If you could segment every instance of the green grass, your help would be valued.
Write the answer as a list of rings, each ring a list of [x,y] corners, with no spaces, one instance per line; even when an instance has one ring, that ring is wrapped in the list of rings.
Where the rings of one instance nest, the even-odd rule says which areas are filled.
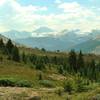
[[[59,86],[62,82],[59,81],[49,77],[49,76],[53,76],[51,75],[55,73],[54,72],[47,70],[49,71],[40,71],[33,68],[31,68],[31,65],[22,63],[17,63],[13,61],[8,60],[7,61],[6,56],[4,56],[3,62],[0,63],[0,79],[6,78],[7,79],[8,78],[9,80],[9,78],[17,80],[26,80],[32,82],[34,88],[35,87],[39,87],[40,86],[41,88],[41,83],[39,81],[39,74],[42,73],[44,81],[45,80],[49,80],[53,81],[53,83]]]
[[[24,87],[24,86],[27,87],[27,84],[31,84],[32,86],[33,91],[35,91],[39,93],[39,95],[42,99],[43,100],[67,100],[69,97],[69,100],[88,100],[88,97],[91,100],[92,97],[97,95],[100,94],[100,85],[96,83],[90,83],[87,87],[86,86],[87,90],[83,92],[76,92],[76,90],[74,90],[73,89],[72,94],[69,95],[67,92],[64,92],[64,82],[70,80],[75,80],[77,76],[75,75],[71,75],[67,73],[68,74],[63,75],[59,74],[56,68],[55,69],[56,65],[50,65],[52,66],[51,69],[49,69],[47,64],[46,69],[47,67],[46,72],[44,69],[43,71],[37,70],[33,67],[35,66],[31,64],[18,63],[10,60],[7,60],[7,56],[0,53],[0,56],[4,57],[2,62],[0,62],[0,81],[2,80],[6,80],[11,83],[14,82],[15,86]],[[26,53],[35,54],[39,55],[58,56],[64,57],[68,54],[61,52],[63,53],[49,52],[44,52],[39,50],[33,49],[20,48],[22,53],[23,50]],[[89,58],[90,60],[92,56],[92,58],[100,59],[100,57],[95,55],[93,56],[86,55],[87,60]],[[39,80],[39,78],[40,72],[43,78],[42,80]],[[20,95],[18,94],[17,96],[21,97],[20,98],[24,95],[28,95],[23,93]],[[61,92],[61,95],[58,94],[60,88]],[[74,83],[73,87],[76,88]]]

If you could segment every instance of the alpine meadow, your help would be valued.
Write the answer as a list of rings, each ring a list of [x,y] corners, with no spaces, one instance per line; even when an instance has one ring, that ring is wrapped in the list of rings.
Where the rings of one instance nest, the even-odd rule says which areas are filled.
[[[100,22],[100,0],[0,0],[0,100],[100,100]]]

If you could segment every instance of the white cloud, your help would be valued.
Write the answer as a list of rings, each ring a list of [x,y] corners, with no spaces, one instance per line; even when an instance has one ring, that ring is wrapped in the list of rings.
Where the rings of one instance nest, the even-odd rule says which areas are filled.
[[[95,28],[99,28],[100,28],[99,26],[100,26],[100,24],[98,22],[97,20],[96,22],[97,17],[97,13],[95,12],[93,8],[90,7],[90,8],[85,7],[76,2],[72,2],[66,3],[67,2],[63,3],[62,3],[57,6],[59,7],[57,8],[62,9],[64,16],[63,14],[63,18],[67,18],[66,19],[64,22],[65,25],[63,26],[68,28],[71,29],[79,29],[83,31],[90,31]]]
[[[83,6],[76,2],[72,2],[68,3],[60,2],[56,5],[58,5],[58,11],[59,9],[63,11],[63,13],[55,14],[38,14],[38,12],[42,12],[41,13],[46,11],[49,9],[46,7],[34,6],[32,5],[24,6],[18,3],[17,1],[13,0],[6,0],[5,4],[4,2],[2,7],[1,5],[0,8],[0,31],[16,30],[23,31],[32,31],[39,27],[43,26],[47,26],[57,31],[62,31],[60,30],[66,29],[70,29],[68,30],[75,29],[80,29],[82,31],[91,31],[93,29],[99,29],[100,27],[100,18],[94,10],[90,8],[87,8]],[[57,33],[60,34],[59,32]]]
[[[71,2],[73,3],[61,3],[58,7],[63,9],[65,13],[66,12],[77,12],[80,8],[81,10],[81,6],[76,2]]]
[[[47,7],[43,7],[39,9],[42,11],[47,11],[49,9]]]
[[[77,14],[77,16],[81,16],[81,14],[84,18],[84,14],[85,15],[89,16],[87,15],[93,15],[94,12],[90,9],[82,6],[78,3],[76,2],[73,2],[69,3],[63,3],[59,5],[58,4],[58,8],[62,9],[64,12],[65,13],[69,14],[67,13],[72,14],[76,16]]]
[[[40,11],[47,11],[48,9],[48,8],[44,6],[45,7],[35,6],[31,5],[25,6],[20,5],[16,0],[6,0],[6,2],[4,2],[3,6],[0,6],[0,10],[1,14],[0,12],[0,17],[2,17],[0,20],[1,23],[3,23],[1,28],[1,26],[0,25],[0,29],[2,29],[2,31],[11,30],[15,30],[13,29],[21,31],[25,30],[28,31],[32,31],[34,29],[36,21],[37,20],[41,18],[41,16],[37,14],[36,13]]]
[[[62,3],[62,0],[55,0],[55,3],[58,4]]]
[[[2,6],[6,1],[7,0],[0,0],[0,6]]]

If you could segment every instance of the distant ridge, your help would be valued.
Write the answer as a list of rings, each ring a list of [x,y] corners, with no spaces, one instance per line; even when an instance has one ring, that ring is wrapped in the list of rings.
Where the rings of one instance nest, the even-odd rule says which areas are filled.
[[[67,31],[69,30],[64,30],[57,34],[63,34],[61,35],[56,36],[52,35],[49,35],[52,33],[53,34],[52,32],[56,32],[55,31],[47,27],[41,27],[36,30],[33,32],[37,32],[38,33],[22,32],[16,32],[16,30],[14,34],[14,31],[4,32],[6,33],[2,33],[0,34],[5,34],[5,36],[11,39],[17,43],[18,43],[27,47],[33,48],[37,47],[38,48],[44,48],[51,51],[59,50],[64,51],[68,51],[72,49],[75,49],[77,51],[81,50],[86,53],[90,53],[92,52],[98,54],[96,53],[100,53],[100,47],[99,49],[100,43],[100,31],[98,30],[93,30],[92,32],[84,34],[79,34],[81,33],[80,30],[75,30]],[[35,36],[31,35],[33,34],[37,35]],[[47,34],[46,32],[47,30]],[[50,34],[49,33],[50,31]],[[23,36],[24,35],[26,36]],[[19,37],[21,38],[18,38]]]

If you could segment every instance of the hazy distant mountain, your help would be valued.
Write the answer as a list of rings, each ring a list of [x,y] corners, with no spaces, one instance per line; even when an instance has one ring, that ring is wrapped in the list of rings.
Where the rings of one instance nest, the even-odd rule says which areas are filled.
[[[74,44],[79,44],[88,40],[92,38],[85,36],[87,35],[79,34],[81,33],[80,30],[73,30],[71,31],[65,30],[60,33],[62,34],[64,34],[59,37],[62,41],[70,40],[69,41],[76,43]]]
[[[16,41],[19,43],[21,43],[30,47],[47,48],[45,49],[51,50],[55,50],[59,49],[60,50],[64,50],[62,51],[73,49],[73,48],[77,50],[77,51],[82,50],[85,52],[91,52],[100,45],[100,42],[98,38],[97,40],[97,38],[99,34],[99,31],[98,34],[90,35],[93,34],[92,32],[87,34],[88,35],[83,35],[78,33],[81,31],[77,30],[71,30],[73,31],[63,30],[65,31],[61,31],[61,34],[63,34],[57,37],[52,36],[38,37],[33,37],[22,39],[17,39]]]
[[[41,27],[32,32],[33,37],[44,37],[49,36],[55,32],[53,29],[46,27]]]
[[[11,31],[10,31],[2,33],[1,34],[13,40],[16,39],[27,38],[32,36],[30,32],[21,31],[23,32],[21,32],[13,30]]]
[[[76,42],[76,40],[78,37],[76,33],[76,31],[69,31],[65,30],[61,32],[65,32],[60,34],[64,34],[59,37],[56,37],[52,35],[51,37],[50,35],[46,36],[44,34],[44,38],[43,36],[41,37],[42,36],[38,37],[32,37],[24,39],[18,39],[16,40],[17,42],[25,45],[25,44],[30,47],[33,47],[44,48],[48,50],[59,50],[57,49],[64,51],[69,50],[67,49],[77,44],[78,43],[80,42]],[[47,32],[45,31],[50,32],[54,32],[54,31],[45,27],[41,27],[43,28],[40,28],[37,30],[36,31],[37,33],[42,29],[42,30],[43,31],[38,34],[42,33]],[[47,30],[44,30],[45,29]]]
[[[72,49],[74,49],[78,51],[81,49],[82,50],[85,52],[99,52],[100,46],[99,48],[100,44],[100,30],[94,30],[90,33],[80,34],[81,33],[80,30],[75,30],[67,31],[69,30],[64,30],[57,34],[61,34],[56,36],[54,35],[50,35],[55,33],[55,31],[47,27],[41,27],[37,29],[32,33],[26,32],[11,31],[3,33],[1,34],[5,34],[5,36],[14,40],[18,43],[25,45],[29,47],[33,47],[44,48],[48,50],[59,50],[57,49],[64,51]]]
[[[72,48],[78,51],[81,50],[85,52],[89,52],[88,53],[90,52],[94,52],[95,54],[97,50],[100,55],[100,47],[99,49],[100,44],[100,40],[98,39],[92,39],[87,41],[86,41],[77,45],[76,45],[73,47]]]
[[[93,30],[92,32],[85,36],[87,37],[84,38],[88,38],[88,40],[76,45],[73,47],[72,48],[78,51],[81,50],[85,52],[89,52],[87,53],[91,52],[96,54],[100,54],[100,30]]]
[[[45,33],[45,32],[49,33],[50,32],[54,32],[54,30],[47,27],[41,27],[37,29],[33,32],[40,34],[41,33]]]
[[[8,40],[9,39],[4,36],[0,34],[0,39],[4,39],[2,40],[6,43]]]
[[[32,32],[20,31],[21,32],[14,30],[13,30],[6,32],[0,33],[3,35],[9,38],[14,40],[15,39],[22,39],[32,37],[37,37],[46,36],[50,36],[51,32],[53,32],[55,31],[47,27],[41,27]]]
[[[6,43],[7,43],[7,42],[9,39],[10,38],[3,36],[1,33],[0,35],[0,39],[3,39],[3,42]],[[13,44],[17,46],[24,46],[22,45],[19,43],[17,43],[17,42],[12,40]]]
[[[73,45],[74,45],[74,43],[70,41],[65,40],[67,41],[65,42],[66,41],[62,41],[58,38],[50,37],[34,37],[36,38],[32,38],[20,39],[16,40],[17,42],[28,46],[31,47],[46,48],[44,49],[51,50],[60,50],[64,51],[68,49],[66,48],[68,48]]]

